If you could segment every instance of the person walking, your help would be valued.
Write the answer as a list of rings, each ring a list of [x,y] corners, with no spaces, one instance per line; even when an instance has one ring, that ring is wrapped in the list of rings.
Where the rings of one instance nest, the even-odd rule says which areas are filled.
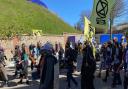
[[[21,63],[22,69],[20,76],[20,82],[19,80],[18,84],[22,84],[23,82],[23,78],[26,78],[26,84],[29,84],[28,75],[28,63],[29,55],[29,51],[24,43],[23,42],[22,47],[21,60],[19,63],[20,65]]]
[[[37,47],[34,44],[32,45],[32,49],[30,50],[30,56],[29,56],[31,60],[31,70],[33,70],[35,66],[36,63],[36,60],[37,60],[37,55],[38,53],[37,53]],[[30,56],[31,56],[31,57]],[[32,61],[33,60],[33,61]]]
[[[54,78],[55,80],[54,75],[54,66],[55,66],[57,62],[57,58],[56,60],[55,56],[53,56],[53,45],[48,42],[41,48],[41,57],[39,65],[40,63],[40,84],[39,89],[54,89],[55,85],[54,87]]]
[[[124,82],[123,83],[124,89],[127,89],[128,83],[128,43],[127,45],[123,55],[124,63],[124,70],[125,68],[124,75]]]
[[[41,44],[40,40],[38,43],[37,41],[37,61],[39,59],[41,55],[40,54]]]
[[[74,71],[74,67],[73,63],[76,62],[75,53],[74,55],[75,51],[76,50],[74,50],[72,45],[71,45],[67,48],[65,57],[67,58],[67,76],[68,88],[71,89],[71,79],[76,86],[77,88],[78,84],[76,80],[75,80],[72,74]]]
[[[96,68],[96,63],[94,59],[93,52],[93,51],[88,41],[86,41],[85,46],[85,48],[83,50],[83,58],[81,70],[81,89],[95,89],[93,82],[94,82],[94,75]]]
[[[107,70],[106,69],[106,64],[107,52],[107,43],[104,43],[101,48],[101,55],[102,53],[101,61],[100,68],[99,72],[98,77],[101,78],[101,74],[102,70]],[[103,77],[103,81],[106,81],[107,76],[106,78],[106,76],[107,72],[105,71],[105,74],[106,72],[104,79]]]
[[[7,72],[5,66],[6,66],[5,59],[7,60],[7,58],[5,56],[3,47],[0,47],[0,80],[4,81],[4,86],[7,87],[8,85],[8,79]]]
[[[20,59],[21,61],[21,51],[19,45],[16,45],[15,47],[14,54],[13,59],[14,57],[15,65],[15,72],[14,76],[17,76],[18,72],[21,68],[20,64],[19,63]]]
[[[112,61],[112,56],[111,58],[112,54],[112,46],[110,40],[107,44],[106,49],[106,56],[104,56],[104,59],[107,59],[105,61],[105,65],[106,73],[105,78],[102,80],[105,82],[107,82],[107,78],[109,77],[109,72],[111,67]]]
[[[119,43],[117,41],[115,44],[115,50],[114,59],[113,64],[114,62],[113,67],[114,73],[112,85],[112,88],[116,87],[116,85],[121,85],[122,84],[121,79],[120,72],[120,68],[121,62],[119,58],[120,58],[119,55],[120,57],[120,52]]]

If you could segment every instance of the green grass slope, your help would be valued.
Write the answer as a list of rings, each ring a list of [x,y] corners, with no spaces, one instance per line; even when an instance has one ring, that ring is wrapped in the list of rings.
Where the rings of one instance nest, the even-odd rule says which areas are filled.
[[[11,33],[16,34],[32,34],[32,30],[35,29],[42,30],[43,34],[62,34],[63,32],[74,33],[79,33],[75,29],[67,24],[59,18],[57,16],[46,9],[33,3],[29,2],[26,0],[0,0],[0,35],[10,35]]]

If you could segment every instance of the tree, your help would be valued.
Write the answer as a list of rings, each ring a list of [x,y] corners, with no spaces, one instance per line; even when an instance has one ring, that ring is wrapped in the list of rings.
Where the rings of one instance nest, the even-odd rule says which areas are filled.
[[[75,28],[78,30],[82,30],[83,32],[84,28],[84,19],[85,15],[88,19],[90,19],[91,13],[91,11],[82,11],[80,15],[80,18],[78,22],[76,23]]]
[[[77,22],[74,27],[75,27],[76,30],[82,30],[81,27],[81,26],[80,22]]]
[[[119,17],[121,17],[125,15],[128,13],[128,8],[127,8],[127,5],[126,5],[127,3],[126,2],[128,2],[126,0],[116,0],[116,3],[114,5],[110,14],[111,25],[113,25],[115,19],[119,18]],[[126,3],[126,4],[125,4]]]
[[[114,5],[110,14],[110,35],[111,33],[110,37],[112,40],[112,29],[111,29],[113,25],[115,19],[117,18],[121,19],[118,17],[124,16],[128,10],[127,7],[127,5],[125,5],[126,0],[116,0],[116,3]],[[120,21],[120,20],[119,19],[119,21]]]

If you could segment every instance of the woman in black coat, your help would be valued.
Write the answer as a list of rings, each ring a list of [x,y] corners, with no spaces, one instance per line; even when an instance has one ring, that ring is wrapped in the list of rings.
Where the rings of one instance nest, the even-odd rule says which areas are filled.
[[[86,43],[86,46],[83,50],[83,58],[81,72],[81,89],[95,89],[94,86],[93,82],[94,78],[94,74],[96,69],[96,64],[94,59],[92,47],[88,44],[90,43]]]

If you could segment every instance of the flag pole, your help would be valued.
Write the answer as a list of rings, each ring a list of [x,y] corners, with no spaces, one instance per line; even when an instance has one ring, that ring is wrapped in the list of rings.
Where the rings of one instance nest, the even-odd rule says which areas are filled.
[[[110,16],[110,40],[112,40],[112,22],[111,13]]]

